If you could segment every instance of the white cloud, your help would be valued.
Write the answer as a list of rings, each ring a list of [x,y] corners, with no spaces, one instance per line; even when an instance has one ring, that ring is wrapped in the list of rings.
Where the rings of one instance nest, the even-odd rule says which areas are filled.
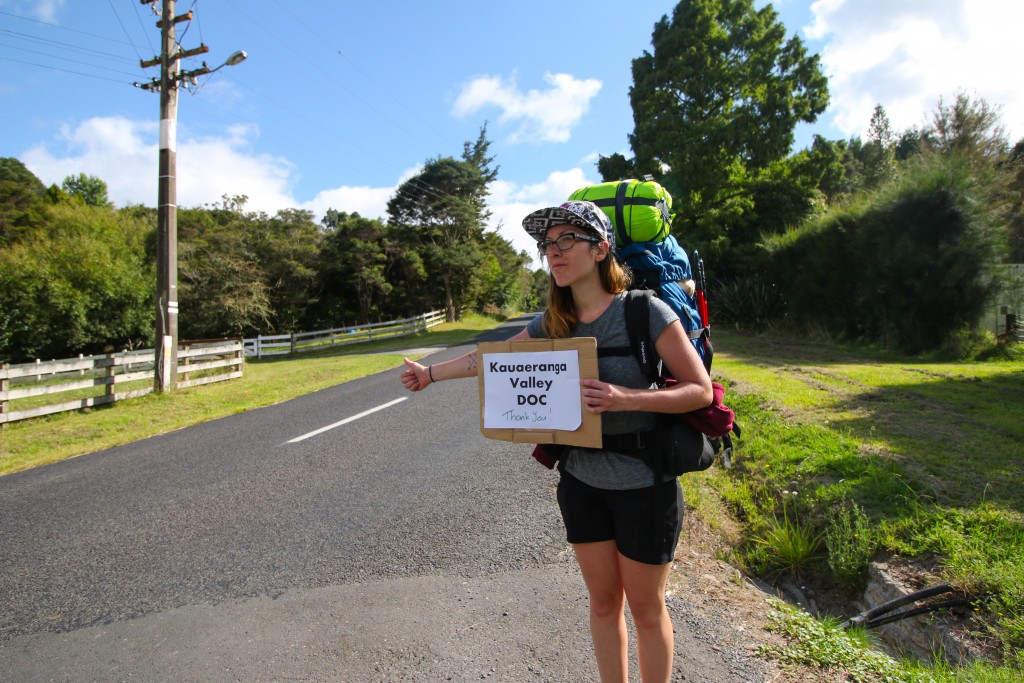
[[[536,243],[522,228],[522,219],[532,211],[549,206],[556,206],[565,201],[573,191],[598,181],[588,179],[581,168],[576,167],[565,171],[555,171],[541,182],[523,185],[501,180],[492,183],[488,206],[492,212],[491,227],[498,230],[499,234],[511,243],[517,252],[525,250],[534,260],[534,266],[538,263],[536,255]]]
[[[324,215],[328,209],[334,209],[348,213],[359,213],[363,218],[377,219],[386,219],[387,203],[394,194],[396,187],[377,188],[364,186],[354,187],[343,187],[320,191],[314,199],[303,204],[300,208],[311,211],[318,219]]]
[[[299,208],[312,211],[318,220],[328,208],[360,213],[363,217],[378,218],[386,215],[386,206],[397,185],[420,171],[419,167],[406,170],[393,187],[345,186],[320,191],[314,199],[304,203],[297,202],[289,190],[296,171],[287,159],[248,151],[259,132],[255,126],[236,125],[228,128],[225,136],[197,138],[178,132],[176,185],[178,206],[187,208],[219,203],[223,196],[247,195],[246,209],[273,214],[284,208]],[[140,122],[118,117],[97,117],[61,129],[53,144],[33,146],[20,157],[24,164],[46,184],[60,184],[66,176],[82,173],[98,177],[108,185],[108,197],[119,207],[131,204],[156,205],[158,185],[158,124],[153,121]]]
[[[865,135],[875,104],[883,105],[895,130],[926,124],[940,97],[949,102],[958,90],[1002,108],[1003,120],[1012,137],[1024,135],[1024,89],[1020,88],[1017,67],[1024,59],[1024,43],[1015,34],[1024,21],[1024,4],[1016,0],[909,0],[894,3],[887,0],[819,0],[812,4],[813,23],[803,29],[809,40],[823,40],[822,64],[830,80],[831,103],[830,110],[836,128],[847,135]]]
[[[82,173],[98,177],[107,183],[109,197],[116,204],[143,203],[152,206],[156,204],[158,151],[156,139],[158,126],[155,121],[139,122],[120,117],[97,117],[82,122],[75,126],[62,126],[52,146],[61,149],[54,153],[47,144],[37,144],[19,156],[25,165],[46,184],[60,184],[65,177]]]
[[[64,126],[53,143],[36,145],[21,155],[21,160],[46,184],[60,184],[66,176],[83,172],[98,177],[107,183],[109,197],[116,205],[139,204],[155,206],[157,195],[159,154],[156,121],[135,121],[120,117],[94,117],[73,126]],[[288,161],[279,157],[253,154],[246,150],[259,131],[250,126],[229,127],[227,136],[219,138],[193,138],[178,131],[176,187],[178,206],[190,207],[219,202],[223,195],[248,195],[248,209],[272,212],[297,204],[288,192],[294,169]]]
[[[497,123],[504,124],[519,122],[518,128],[509,137],[509,142],[567,142],[572,131],[589,109],[590,103],[602,87],[601,81],[594,79],[577,79],[570,75],[545,73],[544,79],[551,86],[544,92],[532,89],[524,93],[517,87],[515,73],[507,81],[498,76],[482,76],[465,84],[452,106],[452,115],[463,117],[489,107],[498,107],[502,112]]]
[[[67,0],[0,0],[0,7],[10,8],[19,14],[24,15],[33,16],[42,21],[54,23],[58,12],[65,4]]]

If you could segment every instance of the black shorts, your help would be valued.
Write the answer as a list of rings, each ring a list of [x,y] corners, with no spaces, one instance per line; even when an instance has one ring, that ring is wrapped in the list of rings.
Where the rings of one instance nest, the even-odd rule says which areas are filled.
[[[647,488],[624,490],[609,490],[592,487],[563,472],[557,488],[557,497],[567,534],[567,541],[572,544],[615,540],[618,551],[627,558],[647,564],[662,565],[672,561],[681,531],[684,511],[682,493],[678,480],[673,480]]]

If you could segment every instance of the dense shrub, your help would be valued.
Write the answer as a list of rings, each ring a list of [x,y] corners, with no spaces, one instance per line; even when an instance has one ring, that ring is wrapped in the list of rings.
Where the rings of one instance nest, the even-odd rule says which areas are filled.
[[[151,264],[145,257],[143,243],[152,226],[143,218],[109,209],[63,203],[48,207],[48,229],[35,231],[0,251],[0,358],[14,362],[22,362],[36,358],[57,358],[79,353],[101,353],[109,345],[117,349],[138,347],[151,343],[154,326],[153,290],[155,281]]]
[[[910,169],[899,182],[853,206],[834,211],[803,228],[770,243],[774,271],[794,320],[821,325],[844,335],[882,342],[912,353],[939,347],[958,329],[978,323],[993,291],[1000,246],[995,216],[986,199],[988,189],[968,165],[957,159],[931,156]]]

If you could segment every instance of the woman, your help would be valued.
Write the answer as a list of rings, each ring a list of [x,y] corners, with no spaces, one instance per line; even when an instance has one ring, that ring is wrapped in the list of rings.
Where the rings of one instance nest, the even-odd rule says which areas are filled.
[[[664,598],[669,569],[681,529],[683,512],[682,493],[677,479],[669,475],[656,480],[654,471],[639,458],[610,451],[570,448],[561,467],[557,501],[590,598],[590,627],[602,683],[627,682],[627,632],[624,607],[628,603],[636,631],[641,678],[646,683],[663,683],[670,680],[674,647],[672,626]],[[614,231],[606,215],[591,201],[571,201],[531,213],[523,220],[524,229],[537,240],[541,256],[547,259],[550,273],[548,309],[511,340],[537,338],[596,337],[598,348],[629,346],[624,304],[630,277],[614,257]],[[703,408],[713,400],[711,382],[675,313],[660,300],[651,299],[650,331],[657,352],[678,383],[661,389],[648,382],[633,356],[599,358],[599,379],[585,379],[580,381],[584,409],[602,415],[602,431],[609,435],[654,429],[658,413],[681,413]],[[407,359],[401,380],[410,391],[419,391],[437,381],[477,375],[476,352],[428,367]]]

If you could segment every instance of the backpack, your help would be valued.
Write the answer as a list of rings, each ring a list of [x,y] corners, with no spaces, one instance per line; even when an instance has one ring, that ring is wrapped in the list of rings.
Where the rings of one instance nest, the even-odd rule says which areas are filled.
[[[650,297],[655,295],[648,290],[632,290],[626,293],[626,328],[630,338],[630,346],[626,350],[635,356],[642,372],[650,381],[661,388],[676,381],[663,366],[650,335]],[[665,414],[669,422],[682,420],[701,433],[708,436],[715,455],[722,452],[722,465],[727,469],[732,467],[732,432],[739,438],[741,431],[736,421],[736,414],[723,402],[725,387],[719,382],[712,382],[713,398],[707,408],[678,415]],[[597,350],[598,355],[624,355],[624,348],[606,348]],[[704,470],[711,466],[713,459],[702,461],[697,469]],[[705,369],[711,376],[711,361],[705,363]],[[711,334],[706,328],[705,333]]]
[[[681,284],[693,280],[690,261],[686,252],[670,232],[672,217],[672,196],[648,174],[641,180],[623,180],[592,185],[576,190],[568,199],[592,201],[603,210],[614,225],[616,257],[632,271],[634,288],[652,290],[675,311],[709,372],[713,350],[711,346],[706,311],[702,314],[697,297],[687,292]],[[698,268],[697,293],[703,293],[703,265],[695,251],[694,262]]]
[[[673,214],[671,209],[672,196],[650,176],[644,176],[643,180],[625,180],[602,183],[578,189],[570,195],[569,200],[584,200],[592,202],[602,209],[609,218],[615,228],[616,244],[621,247],[637,242],[662,242],[669,234]]]

